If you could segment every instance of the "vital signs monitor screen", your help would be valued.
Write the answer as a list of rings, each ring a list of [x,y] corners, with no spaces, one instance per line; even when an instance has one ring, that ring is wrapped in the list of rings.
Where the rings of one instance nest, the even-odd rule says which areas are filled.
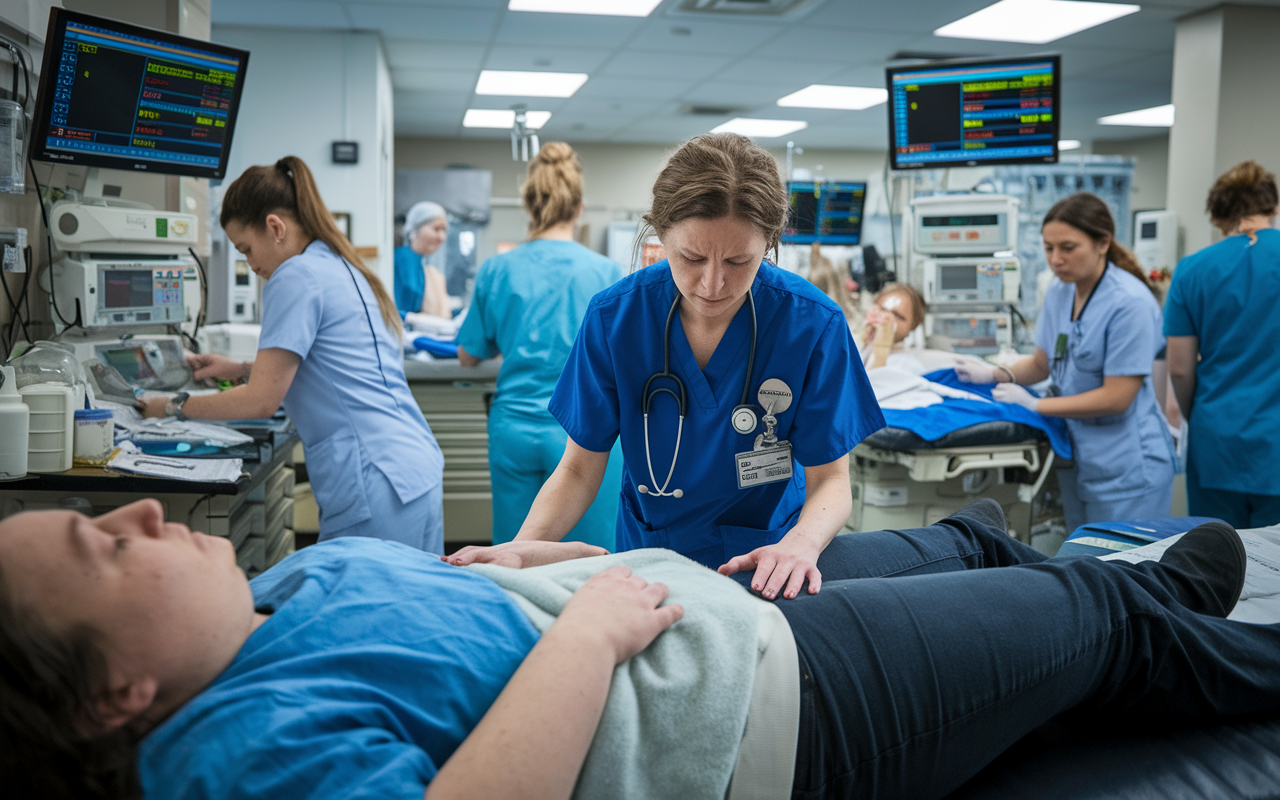
[[[52,10],[43,64],[33,139],[32,157],[44,161],[217,178],[224,178],[248,56],[248,52],[57,8]]]
[[[784,243],[809,244],[814,243],[856,245],[860,240],[866,184],[849,182],[792,182],[788,184],[789,200],[789,214],[782,238]]]
[[[890,154],[893,169],[909,169],[1020,163],[1056,163],[1058,159],[1060,56],[1054,55],[1016,59],[958,62],[888,68]]]

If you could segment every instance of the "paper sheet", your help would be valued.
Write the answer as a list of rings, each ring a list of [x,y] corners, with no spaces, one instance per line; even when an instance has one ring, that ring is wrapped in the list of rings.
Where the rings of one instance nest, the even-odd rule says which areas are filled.
[[[153,418],[143,418],[134,407],[99,399],[94,407],[112,410],[115,426],[125,431],[128,439],[139,441],[175,441],[204,442],[214,446],[227,447],[253,442],[253,437],[226,426],[209,422],[189,420],[179,420],[175,417]]]
[[[238,458],[224,459],[191,459],[149,455],[141,453],[132,453],[121,451],[107,464],[107,469],[141,475],[196,482],[237,482],[243,471],[243,460]]]

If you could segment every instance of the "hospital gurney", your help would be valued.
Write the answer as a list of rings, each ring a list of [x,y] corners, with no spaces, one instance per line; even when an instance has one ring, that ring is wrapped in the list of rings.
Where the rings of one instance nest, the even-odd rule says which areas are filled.
[[[1280,719],[1141,730],[1121,719],[1106,725],[1076,723],[1068,715],[1043,726],[1024,738],[946,799],[951,800],[1130,800],[1200,800],[1207,798],[1233,798],[1257,800],[1280,798]],[[1244,592],[1230,618],[1251,623],[1280,623],[1280,525],[1240,531],[1249,559]],[[1171,541],[1167,539],[1108,558],[1158,554]],[[1196,518],[1181,518],[1193,527]]]

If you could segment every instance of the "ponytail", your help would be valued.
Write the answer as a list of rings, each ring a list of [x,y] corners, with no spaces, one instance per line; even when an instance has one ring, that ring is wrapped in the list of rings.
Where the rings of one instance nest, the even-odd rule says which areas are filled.
[[[323,202],[310,170],[302,160],[295,156],[286,156],[271,166],[251,166],[229,186],[224,196],[220,220],[224,227],[233,221],[261,231],[268,215],[283,213],[293,219],[308,239],[321,241],[363,275],[373,291],[383,319],[388,329],[399,335],[402,329],[398,310],[381,280],[363,262],[348,239],[341,233]]]
[[[529,236],[534,239],[556,225],[576,220],[581,210],[584,191],[581,161],[572,147],[563,142],[550,142],[542,146],[535,158],[529,162],[526,181],[521,189],[523,205],[530,217]]]
[[[1081,192],[1069,196],[1055,203],[1043,218],[1042,227],[1050,222],[1061,222],[1079,230],[1097,244],[1105,239],[1111,240],[1106,255],[1108,261],[1137,278],[1143,285],[1155,295],[1155,289],[1149,281],[1133,253],[1116,240],[1114,219],[1104,201],[1093,193]]]

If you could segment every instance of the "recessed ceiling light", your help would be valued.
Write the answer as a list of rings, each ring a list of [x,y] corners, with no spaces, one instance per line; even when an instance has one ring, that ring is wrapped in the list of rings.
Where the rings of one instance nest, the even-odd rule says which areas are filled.
[[[849,110],[862,110],[886,102],[889,93],[883,88],[878,88],[814,84],[777,100],[777,106]]]
[[[1175,107],[1171,104],[1105,116],[1097,120],[1098,124],[1107,125],[1131,126],[1144,127],[1172,127],[1174,123]]]
[[[806,121],[792,120],[780,120],[745,118],[735,118],[711,130],[712,133],[728,132],[735,133],[754,138],[766,138],[779,137],[806,128],[808,124]]]
[[[1069,0],[1001,0],[994,4],[933,31],[936,36],[945,37],[1041,44],[1053,41],[1139,11],[1140,5]]]
[[[570,97],[587,81],[588,75],[583,73],[537,72],[482,70],[474,93],[480,95],[532,96],[543,97]]]
[[[515,114],[514,110],[468,109],[464,115],[463,126],[470,128],[492,128],[509,129],[513,127]],[[526,111],[526,125],[531,129],[539,129],[543,127],[552,115],[550,111]]]
[[[516,11],[641,17],[648,16],[662,0],[510,0],[507,10]]]
[[[1059,140],[1058,145],[1059,150],[1062,151],[1079,149],[1082,145],[1081,141],[1077,140]]]

